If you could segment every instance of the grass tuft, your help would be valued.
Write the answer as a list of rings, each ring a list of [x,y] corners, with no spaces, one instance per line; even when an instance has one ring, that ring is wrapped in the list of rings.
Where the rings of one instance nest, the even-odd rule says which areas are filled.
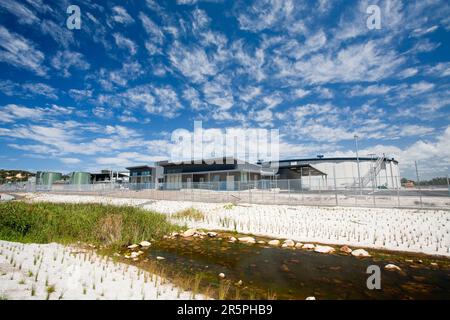
[[[172,215],[172,218],[181,220],[184,219],[190,219],[195,221],[199,221],[204,220],[205,217],[203,213],[198,210],[194,208],[189,208],[182,211],[176,213]]]

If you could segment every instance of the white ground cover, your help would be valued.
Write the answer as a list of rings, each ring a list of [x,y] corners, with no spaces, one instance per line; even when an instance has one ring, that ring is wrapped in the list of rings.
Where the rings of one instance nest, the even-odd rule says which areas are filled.
[[[7,299],[81,299],[85,300],[104,299],[192,299],[191,293],[178,289],[163,279],[135,267],[113,261],[109,258],[97,255],[93,252],[65,246],[53,243],[49,244],[24,244],[12,242],[0,241],[0,298]],[[202,299],[203,295],[196,295],[195,299]]]
[[[422,253],[436,255],[450,256],[450,211],[443,210],[396,209],[374,208],[323,207],[303,206],[269,205],[240,205],[228,207],[223,204],[180,201],[151,201],[142,199],[113,198],[92,196],[39,194],[32,197],[32,201],[44,201],[82,203],[92,202],[141,206],[145,209],[159,212],[170,215],[176,212],[192,207],[197,209],[205,214],[205,218],[199,221],[187,220],[180,221],[193,228],[199,228],[223,230],[235,230],[239,232],[277,238],[287,238],[303,242],[314,242],[330,244],[344,244],[355,247],[362,247]]]

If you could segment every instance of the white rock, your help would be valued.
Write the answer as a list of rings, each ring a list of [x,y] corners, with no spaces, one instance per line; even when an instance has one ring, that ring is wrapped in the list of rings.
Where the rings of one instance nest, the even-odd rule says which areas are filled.
[[[393,264],[389,264],[385,266],[384,269],[391,271],[401,271],[401,268]]]
[[[266,242],[261,240],[257,241],[258,244],[266,244]]]
[[[229,238],[229,241],[231,242],[235,242],[238,240],[236,238],[232,236],[232,237]]]
[[[128,248],[130,249],[134,249],[140,246],[136,244],[131,244],[133,245],[129,245]]]
[[[130,256],[130,257],[134,259],[135,258],[136,258],[140,255],[142,254],[139,252],[132,252]]]
[[[305,299],[306,300],[315,300],[317,299],[313,296],[310,296]]]
[[[303,243],[298,242],[295,244],[295,248],[302,248],[303,244]]]
[[[252,244],[256,243],[256,241],[253,237],[249,237],[250,236],[246,237],[242,237],[237,239],[241,242]]]
[[[313,244],[303,244],[302,248],[305,249],[309,250],[313,250],[315,247],[315,245]]]
[[[366,250],[362,249],[356,249],[358,250],[354,250],[350,253],[354,256],[359,257],[370,257],[370,255]]]
[[[284,243],[280,246],[283,248],[287,248],[289,246],[285,243]]]
[[[185,232],[183,232],[182,236],[185,237],[190,237],[195,235],[197,231],[195,230],[197,229],[190,229],[186,230]]]
[[[214,232],[209,232],[206,234],[210,237],[217,237],[218,233]]]
[[[143,247],[147,247],[151,246],[151,243],[147,241],[142,241],[141,243],[140,241],[140,246]]]
[[[268,243],[269,245],[274,246],[278,246],[280,245],[280,241],[275,239],[276,240],[270,240]]]
[[[295,242],[292,240],[288,239],[284,241],[284,245],[285,243],[287,247],[293,247],[295,246]]]
[[[157,256],[156,259],[159,260],[165,260],[165,258],[161,256]]]
[[[225,274],[223,273],[219,273],[219,275],[218,276],[223,279],[224,277],[225,279]]]
[[[314,250],[315,252],[328,254],[331,253],[335,252],[335,249],[329,246],[321,246],[317,245]]]

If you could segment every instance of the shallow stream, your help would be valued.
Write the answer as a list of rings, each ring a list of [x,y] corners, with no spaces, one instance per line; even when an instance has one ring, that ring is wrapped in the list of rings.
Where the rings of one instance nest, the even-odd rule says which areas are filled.
[[[262,244],[229,243],[228,237],[236,234],[226,234],[222,232],[218,238],[187,238],[165,239],[153,242],[151,247],[144,252],[143,259],[135,263],[144,268],[146,263],[156,263],[163,267],[168,277],[178,275],[201,278],[199,289],[208,287],[216,289],[227,284],[227,298],[292,299],[302,299],[313,296],[317,299],[450,299],[450,258],[432,258],[428,256],[368,250],[373,257],[359,258],[339,252],[339,247],[335,247],[337,253],[323,254],[301,249],[274,247]],[[367,269],[371,265],[378,265],[381,270],[381,290],[368,290],[366,283],[368,278]],[[388,264],[396,264],[402,271],[388,271],[383,268]],[[221,272],[226,276],[222,279],[218,276]],[[256,236],[256,240],[269,241]]]

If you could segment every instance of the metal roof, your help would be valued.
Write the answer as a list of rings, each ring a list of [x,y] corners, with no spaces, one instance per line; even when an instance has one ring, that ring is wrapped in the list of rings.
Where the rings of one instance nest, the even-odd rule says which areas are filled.
[[[330,161],[357,161],[358,158],[354,157],[331,157],[327,158],[323,157],[325,158],[315,158],[293,159],[288,159],[276,161],[270,161],[263,163],[265,164],[269,164],[273,162],[283,163],[290,162],[309,162]],[[361,161],[376,161],[377,157],[373,158],[369,157],[359,157],[360,162]],[[385,161],[391,161],[398,164],[398,161],[393,158],[389,158],[385,157]]]
[[[150,170],[154,168],[155,168],[155,167],[144,165],[140,165],[142,166],[136,166],[126,167],[127,170],[131,170],[146,169],[150,169]]]

